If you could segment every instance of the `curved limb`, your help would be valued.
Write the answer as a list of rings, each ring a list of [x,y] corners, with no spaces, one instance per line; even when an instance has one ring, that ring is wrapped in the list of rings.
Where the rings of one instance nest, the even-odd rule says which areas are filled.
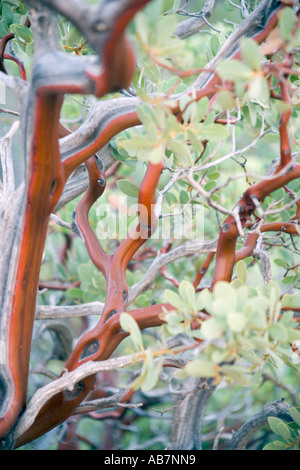
[[[45,404],[38,414],[32,426],[18,438],[15,444],[16,448],[21,446],[35,439],[67,419],[87,395],[93,386],[95,379],[95,374],[85,378],[76,385],[72,392],[65,393],[61,392],[57,394]],[[120,343],[128,334],[121,330],[119,318],[121,314],[116,314],[104,323],[99,330],[99,341],[98,360],[106,360]],[[175,309],[169,304],[158,304],[149,307],[133,310],[130,313],[137,322],[140,328],[143,329],[155,326],[159,326],[164,322],[162,314],[166,311]],[[67,370],[73,370],[73,362],[69,360],[66,365]],[[79,364],[83,364],[86,360],[83,357]]]
[[[135,12],[146,3],[142,0],[129,0],[122,8],[107,15],[111,22],[106,34],[106,42],[101,42],[100,54],[104,59],[104,67],[101,74],[90,79],[89,74],[90,61],[85,59],[78,61],[73,57],[54,51],[44,53],[45,39],[39,36],[40,29],[36,28],[37,37],[42,40],[41,49],[37,48],[37,54],[27,101],[28,118],[24,126],[27,139],[25,143],[25,153],[28,159],[27,184],[23,225],[20,232],[21,247],[17,254],[18,258],[14,281],[14,297],[3,321],[9,339],[6,344],[7,362],[1,369],[0,382],[3,391],[1,395],[0,436],[5,436],[11,429],[25,404],[31,337],[36,304],[36,294],[38,286],[39,271],[50,215],[60,196],[65,182],[65,175],[62,167],[58,142],[59,138],[59,116],[64,93],[72,92],[88,93],[97,87],[97,96],[109,92],[116,86],[124,87],[132,76],[133,57],[124,34],[125,28]],[[122,59],[124,70],[120,70],[115,83],[109,83],[110,73],[116,73],[107,58],[108,51],[117,55],[123,52]],[[39,10],[40,14],[35,18],[42,31],[51,24],[52,17],[43,13],[43,7],[38,0],[27,1]],[[106,0],[101,5],[110,6],[111,2]],[[86,4],[82,3],[86,12],[90,11]],[[7,445],[6,440],[2,440],[2,447]],[[100,32],[96,31],[98,40]]]
[[[106,183],[105,173],[103,165],[100,159],[96,156],[91,157],[86,161],[86,165],[89,175],[89,186],[87,191],[80,200],[73,214],[73,225],[75,226],[75,230],[84,241],[86,247],[90,258],[94,264],[102,273],[105,277],[109,257],[102,248],[96,236],[89,223],[88,217],[90,209],[94,203],[103,193],[105,189]]]

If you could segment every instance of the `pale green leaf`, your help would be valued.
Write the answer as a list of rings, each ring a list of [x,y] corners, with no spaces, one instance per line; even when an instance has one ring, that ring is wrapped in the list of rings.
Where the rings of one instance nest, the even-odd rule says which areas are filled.
[[[277,429],[280,436],[287,442],[291,438],[291,434],[290,430],[288,426],[285,422],[281,421],[280,421],[277,426]]]
[[[142,12],[140,12],[135,16],[135,20],[134,20],[136,32],[141,41],[145,44],[148,44],[149,38],[150,30],[146,15]]]
[[[151,351],[147,350],[145,360],[144,360],[147,372],[144,378],[143,382],[141,386],[141,390],[144,392],[147,392],[151,390],[156,386],[159,379],[159,375],[161,371],[162,366],[162,362],[160,361],[158,365],[155,365]]]
[[[192,283],[188,281],[184,280],[180,282],[179,289],[179,294],[181,298],[185,304],[190,305],[196,312],[196,300],[195,289]]]
[[[131,197],[138,198],[139,189],[138,186],[131,182],[126,180],[118,180],[116,184],[120,191],[127,195]]]
[[[282,299],[282,307],[292,308],[291,309],[291,310],[294,308],[300,308],[300,296],[297,294],[285,294]]]
[[[221,111],[222,110],[229,110],[235,107],[235,102],[232,95],[229,91],[225,90],[218,91],[216,103],[214,104],[214,108]]]
[[[243,38],[240,44],[243,58],[247,64],[248,65],[254,70],[257,71],[261,70],[261,53],[258,45],[253,39],[249,38]]]
[[[216,70],[219,76],[223,79],[233,81],[248,80],[251,76],[253,72],[251,68],[245,64],[235,59],[231,59],[221,63],[217,66]]]
[[[204,290],[197,294],[196,304],[197,308],[198,311],[205,310],[209,311],[210,314],[211,312],[211,308],[212,296],[211,292],[207,289],[204,289]]]
[[[88,264],[82,264],[78,266],[78,272],[79,276],[82,281],[91,281],[95,273],[93,267]]]
[[[193,361],[192,361],[186,365],[184,369],[186,373],[190,376],[197,377],[214,377],[216,372],[215,367],[213,363],[205,359],[197,359]]]
[[[286,448],[286,444],[285,444],[281,441],[280,441],[277,440],[271,443],[270,443],[263,447],[263,450],[269,451],[276,450],[282,450]]]
[[[242,260],[241,260],[237,262],[236,267],[236,274],[238,279],[243,283],[245,283],[247,279],[247,268],[246,263]]]
[[[143,70],[144,74],[151,82],[155,83],[159,83],[161,79],[160,69],[159,68],[150,58],[146,57],[145,58],[141,60],[141,64],[140,65]]]
[[[300,341],[300,330],[298,329],[289,328],[287,331],[288,339],[289,343],[292,343],[296,341]]]
[[[148,156],[148,159],[151,163],[156,164],[160,163],[163,159],[165,155],[165,150],[163,145],[159,145],[161,146],[154,147],[151,151],[150,149]]]
[[[237,295],[236,291],[233,286],[229,283],[228,282],[220,281],[215,284],[214,288],[213,293],[215,297],[226,302],[232,306],[232,310],[235,310],[237,305]]]
[[[178,308],[182,305],[182,301],[179,295],[173,291],[169,289],[168,289],[164,291],[164,296],[167,302],[168,302],[173,306]]]
[[[236,312],[232,312],[227,316],[227,320],[229,328],[234,332],[239,333],[243,331],[247,323],[247,319],[243,314]]]
[[[224,332],[224,326],[221,322],[214,318],[209,318],[203,322],[200,330],[202,334],[204,339],[211,340],[215,339],[221,336]]]
[[[8,27],[9,26],[13,23],[14,18],[14,14],[12,8],[8,5],[4,3],[2,9],[2,17]]]
[[[248,386],[249,384],[248,373],[249,375],[249,370],[246,369],[235,365],[225,365],[220,368],[221,373],[227,378],[231,379],[235,382],[240,384],[243,386]]]
[[[290,408],[288,411],[292,418],[295,423],[300,427],[300,412],[295,408]]]
[[[204,119],[208,111],[209,107],[209,100],[207,97],[203,97],[202,99],[196,102],[195,113],[193,116],[193,121],[198,122],[199,122],[203,119]]]
[[[189,129],[187,131],[187,136],[191,144],[197,152],[202,153],[203,149],[204,149],[203,145],[201,141],[196,134]]]
[[[232,311],[232,307],[230,303],[226,300],[222,300],[221,298],[217,298],[212,301],[211,307],[211,311],[215,317],[225,317]]]
[[[268,330],[272,338],[276,340],[283,341],[287,341],[288,337],[288,335],[287,330],[285,326],[279,323],[276,323],[269,326]]]
[[[279,423],[280,423],[283,421],[276,417],[269,417],[268,419],[268,423],[270,427],[270,428],[274,433],[278,435],[280,434],[278,428]]]
[[[249,99],[255,100],[263,104],[267,103],[269,100],[270,96],[270,92],[268,84],[266,80],[263,76],[257,74],[254,78],[249,81],[248,95]]]
[[[139,327],[135,319],[128,313],[122,313],[119,320],[120,322],[121,328],[126,332],[130,334],[136,350],[138,352],[142,350],[143,350],[143,342],[141,332]]]
[[[32,31],[27,27],[23,25],[19,24],[12,24],[10,27],[11,32],[24,43],[28,43],[33,40],[34,37]]]
[[[289,41],[290,37],[291,39],[292,32],[294,28],[295,22],[297,21],[296,16],[292,8],[285,7],[280,13],[279,20],[279,27],[281,38],[285,41]]]
[[[224,126],[220,124],[216,124],[212,123],[214,124],[206,124],[201,126],[199,130],[199,132],[202,138],[211,141],[215,141],[220,142],[218,141],[224,140],[229,136],[229,132],[227,126]]]

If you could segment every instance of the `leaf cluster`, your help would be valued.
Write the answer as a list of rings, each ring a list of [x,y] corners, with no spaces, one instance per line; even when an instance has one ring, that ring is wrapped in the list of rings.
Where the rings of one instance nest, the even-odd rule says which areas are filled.
[[[268,423],[270,428],[272,432],[276,435],[277,439],[275,439],[264,447],[263,450],[299,450],[300,442],[300,396],[298,393],[297,399],[297,403],[298,407],[292,407],[287,411],[291,416],[291,421],[287,422],[279,418],[273,417],[268,417]]]

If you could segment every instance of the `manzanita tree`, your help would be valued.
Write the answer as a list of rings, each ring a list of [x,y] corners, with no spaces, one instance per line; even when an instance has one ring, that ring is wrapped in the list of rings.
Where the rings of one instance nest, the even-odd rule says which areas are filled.
[[[172,433],[162,445],[172,449],[202,449],[204,411],[220,387],[259,387],[267,379],[286,389],[295,401],[299,382],[299,269],[297,241],[299,234],[299,61],[300,57],[299,2],[290,0],[232,1],[118,0],[86,1],[33,0],[5,0],[1,2],[0,81],[7,96],[11,88],[19,103],[16,111],[4,105],[0,145],[1,163],[1,205],[0,234],[2,257],[0,276],[0,435],[2,448],[18,448],[63,425],[62,441],[73,438],[83,416],[95,421],[113,417],[125,425],[127,407],[133,414],[129,421],[138,417],[133,397],[162,406],[174,399]],[[257,413],[230,425],[236,431],[226,448],[244,449],[254,433],[269,421],[272,430],[283,438],[267,448],[297,448],[299,444],[299,404],[273,400]],[[216,412],[214,446],[223,438]],[[122,368],[131,374],[127,383],[120,381],[117,371]],[[162,382],[176,380],[178,389],[162,389]],[[19,136],[18,156],[12,149],[13,136]],[[292,390],[285,385],[286,376],[292,377]],[[33,380],[37,373],[46,378],[42,381]],[[117,443],[98,443],[108,449]]]

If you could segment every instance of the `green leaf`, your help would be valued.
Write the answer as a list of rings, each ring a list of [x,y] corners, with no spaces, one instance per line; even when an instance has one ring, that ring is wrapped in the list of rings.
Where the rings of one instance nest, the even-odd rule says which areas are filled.
[[[288,342],[291,343],[292,343],[296,341],[300,341],[300,330],[298,329],[289,328],[287,331],[288,337]]]
[[[229,283],[224,281],[220,281],[215,284],[213,292],[215,297],[220,299],[229,304],[232,306],[232,310],[235,310],[237,305],[237,295],[236,291],[233,286]]]
[[[291,433],[289,428],[287,424],[282,421],[278,423],[277,428],[280,436],[287,442],[291,437]]]
[[[159,46],[165,46],[170,40],[174,32],[177,23],[177,19],[175,14],[167,14],[169,15],[161,16],[159,18],[156,26],[158,31],[159,31],[159,34],[156,39],[158,47]]]
[[[243,38],[240,44],[243,58],[247,64],[248,65],[254,70],[257,71],[261,70],[261,53],[258,45],[253,39],[249,38]]]
[[[139,118],[143,124],[147,124],[147,123],[155,121],[155,113],[151,105],[150,105],[146,103],[141,104],[143,105],[138,105],[137,108],[137,113]]]
[[[292,285],[295,281],[296,283],[297,278],[297,274],[296,276],[292,275],[290,276],[285,276],[281,281],[282,284],[287,285]]]
[[[169,289],[168,289],[164,291],[164,296],[167,302],[168,302],[173,306],[178,308],[182,305],[182,301],[179,295],[173,291]]]
[[[122,329],[126,332],[130,333],[132,341],[133,341],[136,351],[138,352],[144,349],[142,337],[140,329],[135,319],[128,313],[122,313],[120,316],[120,324]]]
[[[191,144],[197,152],[201,153],[202,152],[204,147],[203,146],[202,142],[199,140],[197,135],[189,129],[187,131],[187,135],[189,140]]]
[[[270,96],[270,92],[267,81],[266,81],[265,77],[264,77],[260,75],[256,75],[253,79],[249,81],[248,95],[249,99],[255,100],[263,104],[267,103],[269,100]]]
[[[247,320],[247,325],[249,325],[249,327],[260,330],[264,330],[265,329],[267,325],[266,316],[263,312],[255,310],[251,314]]]
[[[159,83],[161,79],[160,69],[158,67],[149,57],[145,57],[145,58],[141,60],[141,68],[143,68],[144,74],[148,79],[154,83]]]
[[[180,296],[185,304],[190,305],[196,312],[196,300],[195,289],[192,283],[188,281],[184,280],[180,282],[179,288],[179,292]]]
[[[73,299],[75,299],[82,300],[83,298],[84,293],[83,292],[81,289],[74,287],[75,288],[71,288],[66,291],[66,294]]]
[[[204,339],[211,340],[215,339],[219,337],[223,334],[225,329],[222,323],[215,318],[209,318],[201,325],[201,329],[200,331]]]
[[[300,308],[300,296],[297,294],[285,294],[282,299],[282,307],[286,307],[291,309],[292,310],[294,308]]]
[[[184,369],[186,373],[190,376],[197,377],[214,377],[216,373],[214,364],[211,362],[205,359],[197,359],[187,364]]]
[[[117,143],[119,148],[124,149],[132,156],[135,156],[138,150],[141,149],[147,148],[151,148],[154,142],[150,140],[150,136],[146,135],[138,134],[131,134],[131,135],[129,139],[120,139],[122,138],[117,139]]]
[[[231,59],[223,62],[218,65],[216,70],[220,78],[227,80],[232,81],[248,80],[251,76],[253,72],[251,68],[245,64],[235,59]]]
[[[196,102],[195,113],[193,117],[193,120],[196,122],[200,122],[206,115],[208,111],[209,107],[209,100],[207,97],[203,97],[203,98]]]
[[[277,441],[275,441],[264,446],[263,450],[269,451],[274,450],[282,450],[286,448],[286,444],[285,444],[281,441],[275,440]]]
[[[288,411],[291,416],[292,417],[294,422],[300,427],[300,412],[295,408],[290,408]]]
[[[242,260],[241,260],[237,262],[236,267],[236,274],[238,279],[243,283],[245,283],[247,279],[247,268],[246,263]]]
[[[163,145],[162,145],[155,147],[149,151],[148,158],[149,161],[154,164],[160,163],[163,159],[165,155],[165,149]]]
[[[178,139],[174,139],[167,142],[167,148],[172,151],[182,166],[190,165],[193,163],[192,160],[189,149],[188,145]]]
[[[139,189],[138,186],[131,182],[126,180],[118,180],[116,184],[117,184],[118,189],[125,194],[131,197],[138,198]]]
[[[220,172],[216,171],[212,171],[214,172],[208,172],[208,174],[206,175],[208,179],[213,180],[217,180],[220,176]]]
[[[286,260],[285,260],[281,258],[278,258],[274,260],[275,264],[278,266],[285,268],[287,268],[288,265],[287,264]]]
[[[147,369],[147,373],[144,381],[141,387],[141,390],[145,393],[153,389],[157,384],[162,367],[162,360],[160,361],[158,365],[155,365],[151,351],[147,350],[146,352],[145,363]]]
[[[243,314],[236,312],[230,312],[227,317],[227,319],[228,325],[231,330],[236,333],[239,333],[243,331],[247,323],[247,319]]]
[[[276,340],[283,341],[287,341],[288,337],[287,329],[281,324],[280,323],[276,323],[269,326],[268,330],[272,338]]]
[[[297,19],[295,14],[292,8],[285,7],[282,11],[281,11],[279,19],[279,27],[281,38],[285,41],[289,41],[291,37],[294,26]]]
[[[9,26],[13,23],[14,19],[14,14],[12,8],[8,5],[7,4],[3,4],[2,11],[2,17],[4,20],[7,26]]]
[[[279,423],[283,421],[276,417],[269,417],[268,419],[268,423],[270,427],[270,428],[275,434],[279,435],[278,426]]]
[[[220,298],[217,298],[213,300],[212,305],[212,311],[214,316],[219,317],[224,317],[228,315],[232,310],[232,308],[231,304],[227,301],[225,301]]]
[[[181,204],[185,204],[189,201],[189,197],[187,193],[185,192],[187,191],[181,190],[179,196]]]
[[[26,43],[28,43],[34,39],[34,37],[32,31],[27,27],[23,25],[17,24],[12,24],[10,27],[11,32],[15,34],[15,36],[21,40],[21,42]]]
[[[217,183],[214,181],[212,181],[208,182],[206,185],[205,183],[204,190],[208,192],[212,190],[212,189],[216,187]]]
[[[166,320],[168,329],[171,334],[175,335],[180,333],[183,332],[183,327],[182,323],[183,317],[177,312],[172,312],[167,314],[165,318]]]
[[[144,44],[148,44],[150,30],[146,15],[142,12],[139,12],[135,17],[134,23],[135,25],[136,32],[140,39]]]
[[[140,375],[132,382],[128,385],[128,387],[134,390],[136,390],[140,389],[143,385],[147,377],[148,371],[147,365],[144,361]]]
[[[209,124],[205,125],[202,125],[199,130],[199,132],[202,138],[205,139],[212,141],[216,141],[219,142],[220,140],[224,140],[229,136],[229,132],[227,126],[224,126],[220,124]]]
[[[229,110],[235,107],[235,102],[232,95],[229,91],[225,90],[222,90],[218,92],[217,96],[217,100],[214,106],[216,109],[221,110]]]
[[[213,34],[211,37],[210,42],[210,47],[212,55],[215,56],[217,53],[220,47],[220,42],[217,34]]]
[[[3,22],[5,21],[0,21],[0,37],[2,37],[8,34],[9,34],[9,30],[7,25]]]
[[[78,266],[78,272],[79,276],[82,281],[86,281],[90,282],[93,277],[95,273],[93,267],[88,264],[82,264]]]
[[[233,380],[233,381],[242,385],[243,386],[249,386],[249,380],[247,376],[249,374],[249,370],[235,365],[223,365],[220,370],[223,375],[228,379],[229,378]]]
[[[211,308],[212,296],[211,292],[207,289],[202,290],[197,296],[196,302],[197,310],[200,311],[206,309],[211,313]]]

